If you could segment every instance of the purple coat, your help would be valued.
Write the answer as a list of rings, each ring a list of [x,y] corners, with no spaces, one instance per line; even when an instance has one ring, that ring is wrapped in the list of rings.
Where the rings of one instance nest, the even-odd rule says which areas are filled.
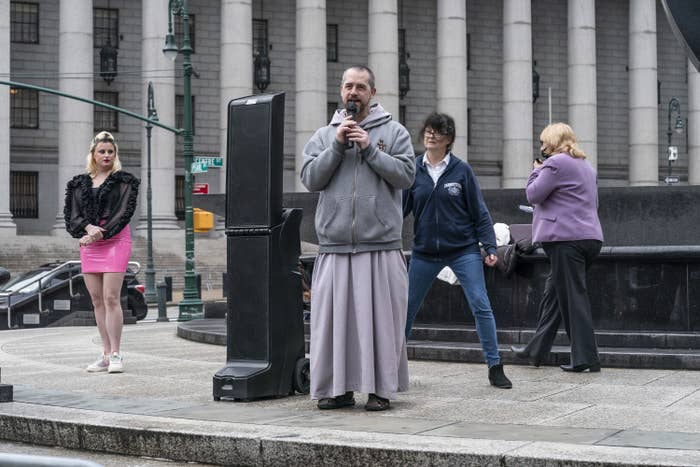
[[[533,170],[528,179],[526,193],[528,201],[535,206],[532,229],[534,242],[569,241],[574,240],[603,240],[602,228],[597,214],[598,202],[596,172],[585,159],[575,158],[565,153],[550,156],[542,166]]]

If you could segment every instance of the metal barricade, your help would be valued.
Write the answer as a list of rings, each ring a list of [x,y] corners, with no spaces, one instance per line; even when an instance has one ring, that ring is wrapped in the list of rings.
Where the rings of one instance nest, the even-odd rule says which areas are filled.
[[[76,264],[80,264],[80,260],[71,260],[63,263],[50,270],[47,274],[32,281],[23,286],[26,287],[38,282],[38,309],[39,313],[43,312],[43,291],[42,282],[51,279],[56,275],[65,269]],[[10,292],[0,292],[0,297],[7,298],[7,323],[8,329],[12,329],[11,320],[12,307],[11,298],[16,292],[12,291]],[[83,276],[82,272],[74,276],[69,268],[69,277],[68,282],[70,298],[74,297],[73,286],[73,280],[79,277]],[[135,261],[129,261],[127,266],[133,274],[138,274],[141,268],[140,263]]]

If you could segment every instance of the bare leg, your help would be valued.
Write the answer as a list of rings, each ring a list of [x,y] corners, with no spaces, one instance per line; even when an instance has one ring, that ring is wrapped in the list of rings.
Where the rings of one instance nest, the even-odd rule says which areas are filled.
[[[103,292],[103,273],[84,273],[84,280],[92,301],[96,323],[102,342],[104,355],[109,355],[111,348],[110,338],[107,331],[105,302]]]
[[[109,353],[120,353],[120,346],[123,323],[123,312],[121,306],[120,295],[125,273],[103,273],[103,290],[106,313],[106,331],[109,336],[110,347]]]

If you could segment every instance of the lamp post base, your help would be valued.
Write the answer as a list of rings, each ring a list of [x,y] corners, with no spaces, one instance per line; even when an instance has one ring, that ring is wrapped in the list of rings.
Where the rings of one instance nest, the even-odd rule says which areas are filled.
[[[184,299],[178,303],[179,308],[179,312],[178,321],[187,321],[195,319],[204,319],[203,304],[200,299]]]
[[[0,384],[0,402],[12,402],[13,400],[13,386],[8,384]]]

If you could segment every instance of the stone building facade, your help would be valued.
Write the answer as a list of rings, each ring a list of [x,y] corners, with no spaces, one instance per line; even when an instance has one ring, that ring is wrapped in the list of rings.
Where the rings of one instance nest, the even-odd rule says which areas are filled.
[[[667,173],[667,133],[670,98],[678,97],[684,132],[671,137],[680,154],[672,169],[681,183],[700,184],[700,80],[672,33],[662,8],[656,0],[371,0],[348,3],[340,0],[189,0],[194,40],[193,64],[199,77],[192,80],[195,155],[225,155],[226,103],[233,98],[260,93],[253,80],[253,53],[265,46],[271,63],[269,92],[285,92],[285,191],[301,190],[297,176],[304,142],[338,104],[340,75],[348,65],[366,63],[377,73],[377,99],[412,132],[416,153],[421,152],[420,123],[429,112],[438,109],[456,117],[458,137],[454,151],[473,165],[483,188],[523,188],[534,156],[538,151],[538,133],[550,120],[571,122],[598,173],[600,186],[661,185]],[[153,81],[159,120],[171,126],[182,126],[182,62],[165,60],[161,51],[168,25],[168,0],[0,0],[0,79],[29,83],[112,103],[131,111],[145,115],[147,82]],[[123,115],[116,116],[81,102],[0,86],[0,235],[62,233],[63,188],[68,178],[82,170],[91,137],[96,131],[113,127],[125,169],[145,178],[146,140],[143,122]],[[181,235],[182,141],[158,127],[152,131],[154,228],[158,235]],[[100,50],[107,36],[114,38],[118,52],[117,76],[109,85],[100,75]],[[211,192],[223,191],[224,169],[211,169],[195,181],[209,183]],[[410,90],[400,96],[398,69],[403,44],[410,73]],[[144,230],[145,202],[136,229]],[[679,113],[672,111],[673,126]]]

